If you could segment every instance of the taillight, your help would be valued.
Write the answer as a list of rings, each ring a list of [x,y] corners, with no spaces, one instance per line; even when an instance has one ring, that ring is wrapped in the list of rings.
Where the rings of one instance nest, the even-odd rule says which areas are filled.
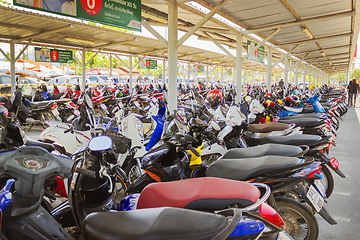
[[[284,228],[285,226],[285,224],[279,213],[269,205],[266,203],[264,203],[260,205],[259,210],[260,216],[270,222],[280,227],[280,228]]]
[[[58,109],[57,108],[57,103],[55,103],[49,108],[52,110]]]

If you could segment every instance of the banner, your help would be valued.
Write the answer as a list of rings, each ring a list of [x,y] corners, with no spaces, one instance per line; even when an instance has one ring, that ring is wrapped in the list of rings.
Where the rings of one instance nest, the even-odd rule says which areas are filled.
[[[96,22],[117,27],[123,28],[136,31],[141,31],[141,0],[13,0],[14,5],[46,12],[54,13]]]
[[[70,50],[62,50],[43,48],[39,48],[35,47],[35,61],[38,62],[51,62],[66,63],[73,60],[73,52]]]
[[[157,61],[155,60],[148,59],[144,59],[140,62],[139,66],[140,64],[140,68],[152,69],[156,69],[157,67]]]
[[[248,60],[250,60],[258,62],[264,63],[265,55],[265,48],[263,45],[256,50],[254,54],[251,54],[248,58]],[[258,45],[258,44],[249,40],[247,40],[247,53],[248,53]]]
[[[197,72],[200,73],[204,72],[204,66],[198,65],[197,68]]]

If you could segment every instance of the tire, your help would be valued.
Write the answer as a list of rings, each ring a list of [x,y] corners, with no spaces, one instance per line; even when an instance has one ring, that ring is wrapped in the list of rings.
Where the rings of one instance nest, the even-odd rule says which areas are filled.
[[[106,112],[102,109],[98,108],[95,108],[94,111],[94,115],[99,116],[105,116],[106,117],[107,116]]]
[[[323,179],[320,179],[320,180],[324,185],[326,189],[326,196],[328,199],[331,195],[334,189],[334,180],[332,174],[328,168],[325,164],[322,164],[322,169],[320,170],[323,175]]]
[[[67,123],[71,123],[74,118],[75,120],[76,116],[73,115],[75,114],[73,112],[64,110],[65,111],[60,112],[60,116],[62,120],[62,122]],[[70,116],[74,116],[69,122],[68,119]]]
[[[318,238],[319,230],[318,223],[314,215],[309,208],[305,205],[291,198],[281,197],[276,198],[277,211],[283,219],[285,223],[285,229],[290,236],[295,240],[315,240]]]

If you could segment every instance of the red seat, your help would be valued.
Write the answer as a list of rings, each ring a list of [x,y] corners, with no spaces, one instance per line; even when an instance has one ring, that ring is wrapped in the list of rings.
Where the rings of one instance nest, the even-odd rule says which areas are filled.
[[[137,209],[161,207],[174,207],[201,210],[217,210],[224,209],[230,206],[237,204],[238,207],[246,207],[256,202],[261,194],[258,188],[249,183],[238,181],[212,177],[205,177],[203,178],[199,178],[189,179],[171,182],[165,182],[153,183],[149,185],[141,192],[137,205]]]

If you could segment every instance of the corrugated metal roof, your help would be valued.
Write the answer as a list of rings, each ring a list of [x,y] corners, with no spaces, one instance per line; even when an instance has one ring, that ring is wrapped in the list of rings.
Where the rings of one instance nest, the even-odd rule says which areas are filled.
[[[331,55],[332,57],[325,57],[330,65],[331,60],[337,55],[348,54],[348,62],[352,61],[359,30],[360,18],[356,14],[360,9],[355,0],[265,0],[232,0],[222,8],[218,14],[230,21],[248,30],[253,31],[256,29],[267,27],[264,31],[259,30],[254,33],[260,37],[264,38],[270,34],[278,27],[283,26],[282,30],[269,40],[271,43],[276,45],[287,51],[291,50],[300,41],[302,41],[300,46],[296,50],[294,56],[300,58],[304,57],[307,53],[312,52],[307,58],[319,57],[323,56],[321,52],[326,55]],[[198,9],[190,11],[193,15],[185,14],[184,9],[188,10],[189,6],[179,3],[179,22],[186,22],[194,25],[200,20],[199,15],[203,15]],[[142,4],[145,6],[151,5],[151,8],[158,10],[167,16],[167,6],[163,4],[159,5],[160,0],[143,0]],[[316,62],[308,61],[328,73],[344,72],[349,70],[349,65],[329,69],[322,64],[318,65]],[[222,0],[195,0],[195,2],[209,9],[211,9],[220,3]],[[235,40],[235,36],[223,33],[216,34],[212,33],[212,37],[219,39],[230,40]],[[224,24],[220,24],[213,18],[204,25],[205,27],[217,25],[222,28],[229,29]],[[224,44],[235,46],[234,41],[223,42]],[[201,31],[197,31],[196,34],[202,36]],[[308,34],[302,29],[308,29]],[[319,39],[317,42],[311,39]],[[331,36],[330,40],[325,38]]]

